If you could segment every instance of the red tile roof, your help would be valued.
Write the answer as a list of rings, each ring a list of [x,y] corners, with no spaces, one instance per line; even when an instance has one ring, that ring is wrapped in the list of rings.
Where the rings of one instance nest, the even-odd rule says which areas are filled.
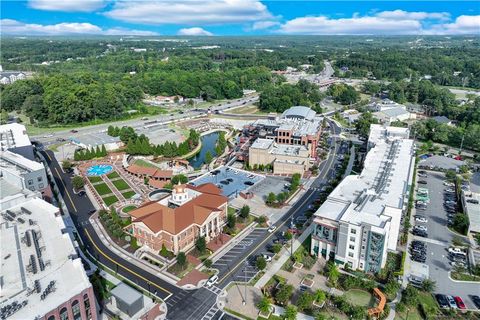
[[[156,202],[149,202],[128,213],[135,219],[132,223],[141,222],[145,224],[152,232],[157,233],[163,230],[173,234],[177,234],[192,224],[202,225],[211,213],[222,210],[219,208],[228,202],[228,198],[222,195],[220,190],[213,185],[217,190],[208,185],[211,184],[206,184],[196,187],[188,185],[184,187],[200,192],[201,194],[182,205],[173,209]]]
[[[126,170],[131,173],[134,174],[146,175],[147,176],[157,178],[170,178],[174,175],[172,170],[161,170],[156,168],[150,167],[145,167],[133,164],[127,167]]]

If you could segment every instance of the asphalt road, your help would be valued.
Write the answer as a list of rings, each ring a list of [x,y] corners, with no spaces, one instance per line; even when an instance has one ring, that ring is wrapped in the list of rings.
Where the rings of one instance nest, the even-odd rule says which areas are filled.
[[[130,126],[134,128],[140,128],[144,126],[146,121],[147,122],[157,121],[159,125],[163,123],[169,123],[174,121],[178,121],[201,115],[206,115],[208,111],[205,109],[197,109],[183,113],[176,113],[168,115],[161,115],[149,117],[147,120],[136,119],[112,122],[108,123],[76,128],[78,132],[73,133],[69,130],[58,131],[43,135],[31,136],[31,139],[39,142],[46,146],[56,143],[58,138],[69,138],[80,139],[84,135],[106,131],[109,125],[120,126]],[[247,97],[224,103],[220,103],[210,108],[212,112],[226,110],[244,105],[248,105],[252,104],[258,100],[258,96],[249,96]]]
[[[140,268],[119,256],[104,245],[89,222],[89,212],[95,208],[86,195],[82,197],[74,194],[71,182],[71,176],[63,172],[52,151],[43,151],[39,151],[44,157],[51,171],[73,221],[88,252],[103,264],[148,291],[165,300],[168,306],[167,319],[213,319],[220,318],[223,312],[216,310],[216,299],[217,293],[205,288],[194,290],[183,290],[161,279],[145,270]],[[331,151],[329,157],[319,167],[320,174],[307,192],[299,199],[298,204],[291,208],[277,223],[277,233],[286,230],[288,221],[293,217],[301,215],[318,196],[318,189],[328,180],[328,173],[334,165],[338,148],[337,139],[333,139],[335,147]],[[250,255],[240,255],[228,263],[227,267],[219,274],[219,283],[212,289],[226,287],[231,280],[243,273],[244,262]],[[252,256],[266,251],[266,247],[273,238],[273,234],[263,231],[251,244],[248,251]],[[336,135],[340,134],[340,128],[331,122],[332,134]]]

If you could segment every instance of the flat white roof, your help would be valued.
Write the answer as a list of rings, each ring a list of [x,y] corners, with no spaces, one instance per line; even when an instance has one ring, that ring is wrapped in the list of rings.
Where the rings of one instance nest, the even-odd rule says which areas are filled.
[[[10,168],[20,172],[30,172],[39,170],[44,169],[44,166],[40,163],[26,158],[16,153],[9,151],[0,151],[0,170]]]
[[[270,139],[257,138],[254,142],[250,147],[250,148],[259,149],[266,149],[270,148],[274,141]]]
[[[469,218],[470,226],[469,228],[470,232],[480,233],[480,193],[473,192],[469,191],[464,191],[463,193],[465,200],[465,210]],[[475,203],[467,202],[467,200],[475,200],[479,203]]]
[[[0,151],[6,150],[10,148],[20,147],[25,146],[31,145],[31,142],[27,134],[25,126],[17,123],[8,124],[0,125]]]
[[[385,138],[377,141],[373,148],[368,152],[364,162],[364,168],[359,175],[349,175],[336,187],[315,214],[316,216],[338,221],[343,221],[354,224],[360,224],[365,223],[382,228],[390,218],[384,210],[388,210],[390,214],[396,210],[401,210],[408,188],[410,173],[414,166],[413,153],[413,140],[398,138]]]
[[[33,319],[37,316],[42,316],[77,294],[91,286],[80,259],[76,257],[76,252],[71,239],[68,233],[61,233],[65,226],[58,209],[52,205],[39,198],[35,197],[1,212],[0,223],[0,241],[2,249],[1,264],[1,294],[0,307],[4,307],[16,302],[20,304],[28,302],[10,317],[16,319]],[[49,285],[53,288],[41,299],[42,294],[46,293]]]

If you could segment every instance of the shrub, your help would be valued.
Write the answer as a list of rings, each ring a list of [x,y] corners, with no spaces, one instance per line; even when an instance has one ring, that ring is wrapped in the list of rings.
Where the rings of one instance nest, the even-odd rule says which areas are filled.
[[[205,237],[199,237],[196,242],[195,245],[196,249],[202,254],[206,251],[206,242]]]
[[[183,269],[184,269],[187,263],[186,256],[184,252],[179,252],[177,256],[177,264]]]
[[[292,285],[284,284],[283,284],[277,292],[276,291],[275,298],[276,302],[281,305],[286,305],[293,293],[293,289],[294,289]]]
[[[315,300],[315,296],[312,294],[306,291],[304,291],[300,296],[298,299],[296,304],[299,310],[302,311],[311,307],[314,300]]]
[[[297,312],[297,307],[294,305],[289,304],[285,309],[284,318],[286,320],[295,320],[297,316],[298,310]]]
[[[203,263],[206,268],[210,268],[212,266],[213,262],[211,259],[205,259],[203,262]]]
[[[244,205],[240,210],[240,214],[239,212],[240,217],[244,218],[242,219],[247,219],[249,215],[250,211],[250,207],[248,205]]]
[[[257,256],[256,265],[257,269],[262,270],[264,270],[266,267],[267,263],[264,257],[263,256],[259,256],[258,258]]]

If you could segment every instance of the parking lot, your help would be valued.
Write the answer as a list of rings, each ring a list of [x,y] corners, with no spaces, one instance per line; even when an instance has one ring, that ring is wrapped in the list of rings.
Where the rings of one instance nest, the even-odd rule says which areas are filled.
[[[264,178],[263,176],[245,171],[233,168],[222,166],[194,180],[189,183],[195,186],[207,183],[212,183],[222,189],[223,195],[232,198],[237,197],[240,192],[252,187]]]
[[[245,253],[251,252],[258,242],[266,236],[267,232],[265,229],[254,229],[250,234],[240,241],[219,259],[213,263],[212,268],[218,269],[220,278],[229,272],[232,266],[236,265],[237,261],[245,257]],[[244,266],[236,270],[232,280],[237,281],[248,281],[255,276],[258,271],[253,262],[247,259]]]
[[[418,187],[428,189],[429,202],[425,210],[413,210],[411,215],[423,215],[427,220],[427,222],[416,222],[412,219],[414,225],[422,225],[427,227],[428,237],[413,236],[413,239],[422,241],[426,243],[426,258],[425,263],[411,261],[409,252],[407,260],[409,264],[407,268],[409,275],[415,275],[418,270],[425,270],[424,265],[428,266],[427,274],[429,274],[430,279],[436,281],[436,288],[435,293],[457,296],[461,297],[469,309],[476,309],[469,295],[479,295],[479,283],[459,282],[451,279],[449,273],[451,269],[450,261],[448,257],[448,249],[451,245],[451,241],[454,235],[447,227],[447,213],[444,207],[444,191],[447,187],[443,183],[445,177],[443,173],[427,171],[427,177],[417,177],[417,180],[423,180],[427,182],[426,184],[419,184]]]

